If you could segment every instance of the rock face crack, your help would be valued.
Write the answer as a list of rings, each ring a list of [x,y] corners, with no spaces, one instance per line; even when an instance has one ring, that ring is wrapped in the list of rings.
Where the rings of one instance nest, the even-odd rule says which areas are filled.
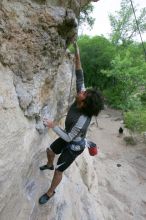
[[[53,98],[52,88],[54,90],[56,86],[56,80],[60,74],[58,70],[61,65],[63,65],[65,52],[72,38],[77,32],[77,25],[75,13],[72,9],[61,7],[56,7],[52,5],[52,1],[33,1],[29,0],[24,3],[20,1],[14,1],[13,3],[6,1],[1,4],[0,14],[2,18],[1,26],[0,27],[1,31],[0,46],[1,44],[0,53],[0,61],[5,67],[7,64],[14,74],[16,91],[18,98],[19,104],[23,111],[25,116],[32,118],[39,117],[41,110],[48,100]],[[48,101],[48,104],[51,108],[50,104]],[[65,58],[69,59],[71,58],[67,57]],[[56,106],[61,104],[56,104]]]
[[[0,168],[1,172],[0,179],[1,184],[0,189],[0,219],[5,220],[13,219],[48,220],[57,219],[52,211],[53,207],[57,207],[58,201],[56,198],[56,206],[54,206],[55,196],[51,201],[49,209],[45,207],[44,211],[38,207],[38,199],[43,192],[47,189],[52,177],[52,173],[40,174],[39,166],[44,163],[45,149],[54,137],[51,132],[44,128],[42,121],[43,117],[51,118],[60,121],[68,106],[68,96],[70,92],[70,84],[72,75],[73,57],[67,50],[67,46],[71,43],[73,37],[77,32],[77,21],[76,17],[79,11],[79,1],[75,0],[60,1],[60,0],[5,0],[0,2],[0,112],[1,110],[0,118]],[[73,76],[73,84],[71,94],[71,99],[74,95],[75,87],[75,79]],[[68,208],[65,204],[63,209],[67,210]],[[59,209],[61,216],[64,216]],[[83,0],[82,4],[87,3]]]
[[[58,25],[58,32],[62,37],[66,39],[66,45],[68,45],[69,44],[71,39],[75,36],[77,35],[77,29],[78,23],[76,18],[75,15],[72,10],[68,9],[67,8],[65,18],[62,24]],[[71,30],[73,31],[70,31]]]

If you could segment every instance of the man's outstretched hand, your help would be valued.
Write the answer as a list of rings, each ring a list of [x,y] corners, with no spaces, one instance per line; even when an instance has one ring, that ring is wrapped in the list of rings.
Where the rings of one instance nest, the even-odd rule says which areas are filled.
[[[55,126],[55,125],[54,121],[44,118],[43,121],[44,126],[48,127],[49,128],[54,128]]]

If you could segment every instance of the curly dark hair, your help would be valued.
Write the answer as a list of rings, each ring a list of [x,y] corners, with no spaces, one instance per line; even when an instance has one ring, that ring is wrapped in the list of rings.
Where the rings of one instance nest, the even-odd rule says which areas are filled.
[[[81,110],[83,114],[89,116],[89,117],[96,116],[97,116],[102,109],[104,109],[104,99],[101,93],[101,92],[96,89],[92,88],[93,89],[88,89],[86,90],[87,94],[87,95],[84,101],[84,105]]]

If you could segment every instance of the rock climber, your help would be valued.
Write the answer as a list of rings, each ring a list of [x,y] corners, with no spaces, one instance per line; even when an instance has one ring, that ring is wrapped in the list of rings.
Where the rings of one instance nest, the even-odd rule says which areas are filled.
[[[62,179],[63,173],[84,150],[85,148],[85,138],[88,126],[89,126],[92,116],[97,116],[103,108],[103,98],[100,92],[94,89],[85,89],[83,71],[81,65],[79,49],[77,44],[75,41],[74,45],[75,53],[76,79],[76,87],[77,93],[75,101],[71,106],[66,117],[65,124],[65,128],[64,130],[55,124],[55,122],[44,118],[44,125],[48,127],[48,128],[52,128],[55,133],[59,136],[50,146],[47,150],[47,160],[48,158],[47,164],[40,167],[40,171],[51,169],[49,170],[54,170],[54,166],[53,164],[54,158],[56,154],[60,154],[55,170],[51,185],[47,192],[39,198],[39,204],[44,204],[55,194],[55,190],[57,186],[58,186]]]

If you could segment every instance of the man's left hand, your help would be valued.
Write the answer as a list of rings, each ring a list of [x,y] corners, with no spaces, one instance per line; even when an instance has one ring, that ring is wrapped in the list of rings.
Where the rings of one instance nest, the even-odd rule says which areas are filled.
[[[43,123],[46,127],[50,128],[54,128],[55,127],[55,123],[51,120],[45,118],[43,119]]]

